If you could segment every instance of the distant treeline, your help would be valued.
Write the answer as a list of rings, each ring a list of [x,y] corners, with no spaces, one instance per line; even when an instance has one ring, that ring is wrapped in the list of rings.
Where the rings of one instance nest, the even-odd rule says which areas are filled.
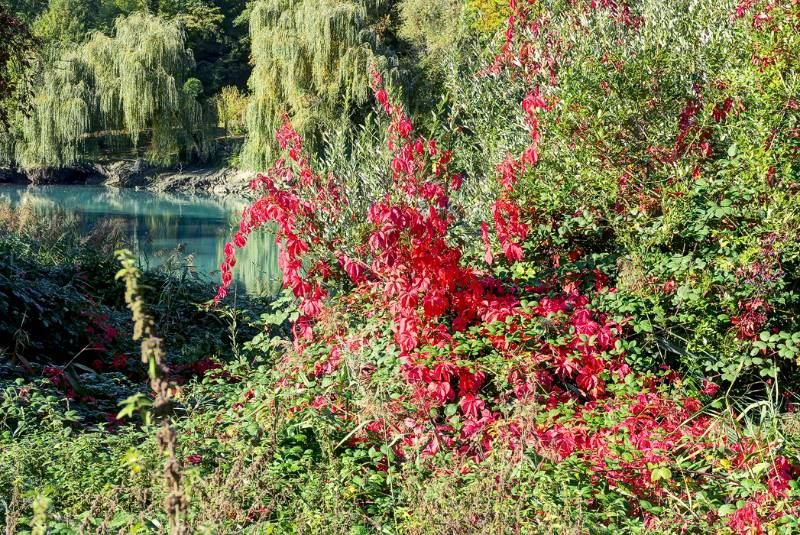
[[[0,165],[19,167],[64,167],[100,158],[140,156],[158,164],[205,161],[226,156],[229,164],[256,170],[266,167],[274,157],[274,132],[283,114],[288,113],[311,146],[321,147],[323,131],[362,124],[368,112],[369,71],[374,65],[391,74],[394,84],[401,87],[411,109],[424,112],[435,105],[443,89],[442,74],[465,44],[493,34],[504,17],[504,2],[449,0],[434,3],[411,0],[0,0],[0,13],[16,23],[15,38],[26,42],[0,55],[6,79],[0,87],[6,117],[0,129]],[[219,154],[217,138],[244,137],[242,149],[234,154]]]

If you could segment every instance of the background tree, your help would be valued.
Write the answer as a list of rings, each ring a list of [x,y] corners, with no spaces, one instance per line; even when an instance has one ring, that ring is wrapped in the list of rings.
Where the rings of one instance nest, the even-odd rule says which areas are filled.
[[[186,46],[193,51],[196,61],[195,76],[204,83],[204,98],[215,95],[225,86],[232,85],[244,89],[250,74],[249,55],[249,48],[246,19],[242,20],[240,16],[247,8],[248,0],[152,0],[146,9],[152,14],[180,23],[186,34]],[[131,4],[132,0],[115,0],[119,3],[128,2],[125,13],[142,11],[141,1]]]
[[[218,122],[218,126],[234,135],[240,135],[244,134],[244,113],[248,102],[246,94],[242,93],[236,86],[225,86],[215,98],[214,102],[216,107]]]
[[[33,38],[27,26],[21,21],[0,8],[0,126],[7,123],[9,110],[8,100],[16,91],[22,72],[27,62],[26,53],[33,43]]]
[[[24,167],[43,166],[62,167],[83,160],[104,148],[136,147],[146,141],[145,155],[153,162],[167,163],[206,155],[202,109],[196,97],[202,86],[189,81],[194,65],[193,53],[185,48],[185,34],[177,23],[164,21],[152,15],[137,13],[117,21],[113,38],[96,32],[88,42],[65,53],[42,77],[41,85],[32,97],[32,114],[22,120],[22,138],[17,147],[17,159]]]
[[[373,63],[384,69],[396,65],[396,56],[384,43],[391,3],[360,0],[257,0],[250,13],[250,32],[254,69],[249,82],[252,96],[247,112],[248,139],[242,153],[242,163],[247,168],[264,169],[274,155],[274,134],[284,113],[290,113],[297,128],[313,144],[318,143],[324,128],[366,102],[369,88],[369,70]]]
[[[33,31],[47,44],[49,48],[57,53],[62,46],[74,43],[81,43],[89,37],[90,32],[96,30],[107,31],[113,23],[114,18],[121,13],[115,5],[99,0],[50,0],[47,9],[38,16],[33,24]]]
[[[416,48],[418,52],[416,59],[426,68],[438,69],[445,62],[448,55],[454,53],[456,44],[463,33],[461,25],[464,8],[464,2],[460,0],[440,0],[436,2],[431,2],[427,0],[403,0],[399,6],[401,22],[399,34]]]
[[[27,165],[64,165],[102,153],[112,157],[126,156],[131,147],[126,128],[118,121],[102,118],[96,76],[107,71],[86,56],[92,42],[101,42],[99,35],[113,35],[117,18],[146,13],[181,29],[184,47],[195,58],[188,69],[175,78],[183,97],[205,108],[207,125],[222,124],[234,129],[220,134],[242,134],[240,107],[247,100],[246,125],[249,136],[240,161],[256,170],[270,163],[274,131],[283,113],[290,113],[304,136],[318,149],[325,127],[362,124],[370,108],[366,106],[369,68],[374,62],[402,85],[410,110],[423,113],[439,102],[443,68],[463,32],[463,0],[445,0],[434,4],[411,0],[301,0],[23,0],[19,2],[0,0],[0,5],[11,5],[41,40],[28,73],[37,78],[36,90],[19,97],[38,109],[36,117],[15,120],[13,135],[4,137],[20,142],[13,151],[7,142],[1,150],[13,160],[16,154]],[[154,151],[149,127],[140,142],[151,143],[148,156],[161,162],[204,153],[180,143]],[[177,136],[186,141],[197,138],[196,124]],[[210,115],[222,111],[229,115],[217,121]],[[33,140],[45,142],[39,147],[31,146]],[[200,83],[183,84],[193,77]],[[181,117],[182,122],[192,123],[191,118]]]
[[[48,7],[48,0],[0,0],[0,12],[3,12],[28,25],[30,25],[36,17]]]

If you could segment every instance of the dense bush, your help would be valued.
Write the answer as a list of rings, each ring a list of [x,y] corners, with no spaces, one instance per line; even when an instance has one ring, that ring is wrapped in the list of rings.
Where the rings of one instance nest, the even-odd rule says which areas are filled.
[[[538,30],[518,26],[525,44],[512,40],[499,61],[529,60],[522,76],[507,74],[497,62],[483,84],[456,83],[456,100],[461,108],[464,150],[454,152],[469,159],[458,163],[478,177],[485,172],[485,163],[500,152],[519,150],[516,124],[493,121],[490,117],[507,114],[527,86],[536,85],[549,103],[538,167],[523,177],[516,191],[530,218],[535,237],[526,248],[531,260],[559,264],[562,270],[598,268],[611,277],[619,291],[608,305],[654,327],[640,351],[644,365],[679,362],[683,369],[738,380],[777,372],[771,357],[792,381],[798,352],[790,337],[800,329],[796,319],[798,282],[797,215],[797,86],[783,81],[797,64],[797,8],[794,4],[672,3],[668,6],[644,1],[620,7],[613,4],[568,6],[558,2],[537,4],[530,14]],[[768,343],[778,352],[745,359],[761,332],[781,337]]]
[[[306,418],[315,436],[341,437],[336,449],[368,477],[352,478],[369,514],[382,518],[397,502],[381,502],[410,460],[436,478],[442,472],[471,473],[475,463],[502,452],[519,455],[513,493],[534,484],[536,473],[563,474],[588,509],[561,519],[587,527],[669,529],[688,501],[695,516],[679,522],[699,531],[726,526],[740,533],[793,524],[794,445],[780,454],[783,424],[778,413],[793,403],[798,353],[796,216],[796,140],[782,130],[784,120],[794,129],[797,87],[782,80],[795,61],[798,10],[791,2],[776,6],[701,4],[544,2],[513,6],[503,46],[477,82],[454,81],[452,154],[431,138],[415,134],[410,118],[390,98],[376,73],[373,83],[376,105],[391,118],[384,167],[389,190],[368,189],[351,205],[350,180],[315,171],[300,138],[286,121],[277,136],[288,156],[252,184],[265,195],[245,212],[240,231],[228,247],[219,299],[224,298],[236,247],[245,247],[249,233],[269,220],[278,222],[284,284],[300,299],[295,348],[284,356],[276,398]],[[532,507],[522,521],[535,526],[542,510]],[[342,222],[358,230],[336,233]],[[519,476],[532,461],[539,470]],[[540,487],[549,502],[558,498]]]
[[[108,421],[115,422],[120,400],[143,389],[141,382],[145,374],[130,338],[130,319],[122,297],[123,286],[113,280],[118,267],[113,260],[113,249],[125,245],[124,232],[111,221],[101,221],[84,237],[78,232],[79,222],[57,211],[46,221],[29,205],[24,203],[15,209],[0,201],[0,357],[0,383],[4,389],[18,379],[35,378],[34,386],[11,389],[3,420],[3,429],[15,433],[31,433],[31,422],[24,422],[25,407],[17,404],[19,391],[26,390],[33,395],[41,390],[43,398],[63,398],[52,406],[78,414],[75,425],[82,427]],[[158,327],[171,341],[169,356],[173,371],[182,383],[219,365],[211,359],[229,359],[238,342],[252,338],[259,330],[250,327],[246,318],[258,316],[262,309],[259,301],[253,300],[246,313],[226,314],[206,308],[211,283],[192,273],[174,252],[172,257],[158,268],[144,274],[142,282]],[[245,323],[235,331],[231,331],[231,320]],[[32,415],[40,412],[30,407]]]

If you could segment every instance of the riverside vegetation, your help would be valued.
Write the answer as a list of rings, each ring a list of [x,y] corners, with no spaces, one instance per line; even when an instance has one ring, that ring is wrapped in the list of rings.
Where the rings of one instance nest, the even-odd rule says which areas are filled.
[[[800,158],[800,2],[779,1],[532,0],[449,2],[322,2],[313,14],[311,2],[260,1],[249,4],[254,66],[246,109],[244,159],[256,162],[249,203],[227,246],[217,289],[193,276],[179,257],[154,271],[138,272],[127,254],[121,272],[112,252],[126,246],[110,222],[81,238],[65,216],[42,221],[24,208],[0,207],[0,331],[3,342],[0,489],[8,532],[389,533],[792,533],[800,529]],[[284,290],[273,296],[241,296],[233,283],[238,254],[257,231],[276,236]],[[161,345],[142,365],[125,298]],[[158,379],[159,396],[153,408],[147,379]],[[169,21],[150,6],[143,20]],[[458,26],[441,25],[445,16],[457,16]],[[328,29],[321,42],[304,34]],[[280,41],[271,27],[292,33]]]

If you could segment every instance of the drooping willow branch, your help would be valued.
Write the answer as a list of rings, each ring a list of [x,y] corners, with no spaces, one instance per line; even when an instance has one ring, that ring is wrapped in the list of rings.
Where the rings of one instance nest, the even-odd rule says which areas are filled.
[[[385,3],[371,0],[258,0],[253,6],[250,17],[250,31],[254,68],[249,83],[252,93],[246,113],[248,137],[242,156],[243,166],[255,170],[267,169],[276,155],[274,133],[280,127],[284,113],[291,113],[293,125],[312,145],[320,132],[340,118],[347,106],[363,104],[369,98],[370,66],[374,64],[387,72],[390,59],[380,42],[380,22],[386,8]]]
[[[96,32],[86,43],[66,52],[44,71],[41,82],[30,97],[31,113],[22,119],[21,134],[15,148],[15,159],[23,167],[53,166],[60,167],[71,165],[92,155],[94,147],[86,142],[102,132],[126,131],[134,147],[146,139],[148,159],[158,163],[172,163],[180,153],[204,156],[208,150],[204,137],[209,121],[204,121],[202,107],[193,93],[184,87],[195,66],[193,54],[186,47],[185,34],[178,24],[142,13],[137,13],[117,20],[113,37]]]
[[[174,535],[183,535],[189,533],[184,521],[188,508],[188,500],[182,489],[181,482],[181,466],[176,456],[178,433],[170,424],[169,417],[173,412],[174,405],[171,399],[171,386],[162,339],[155,334],[155,320],[147,313],[146,306],[139,284],[141,274],[136,265],[134,255],[128,250],[119,250],[116,255],[122,267],[115,278],[124,280],[126,286],[125,300],[132,313],[134,325],[133,340],[141,340],[141,361],[147,366],[150,385],[156,396],[150,411],[146,411],[147,420],[153,419],[160,427],[157,437],[160,450],[167,457],[164,467],[164,478],[168,494],[165,499],[165,507],[169,521],[169,532]]]

